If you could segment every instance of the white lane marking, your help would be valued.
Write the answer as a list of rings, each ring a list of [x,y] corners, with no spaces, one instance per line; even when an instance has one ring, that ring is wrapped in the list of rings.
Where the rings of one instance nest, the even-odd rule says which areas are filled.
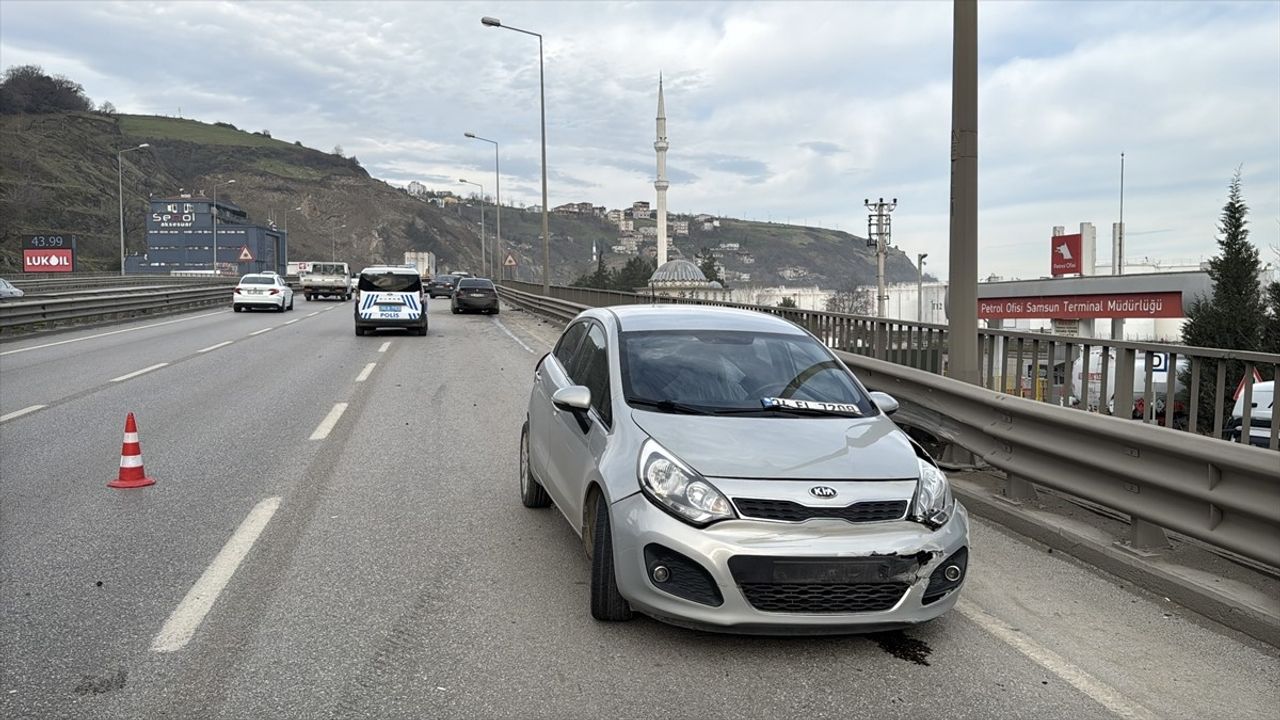
[[[373,363],[368,363],[359,374],[356,378],[354,382],[362,382],[366,381],[378,363],[375,362]]]
[[[385,353],[389,348],[391,344],[391,341],[386,341],[379,347],[378,352],[381,353]]]
[[[299,321],[304,318],[297,318],[284,322],[283,325],[290,325]]]
[[[84,337],[71,339],[11,350],[0,352],[0,356],[4,356],[62,345],[140,330],[153,328],[197,319],[228,312],[228,309],[189,317],[142,326],[100,333]]]
[[[271,497],[260,502],[253,508],[167,620],[151,644],[151,650],[157,652],[172,652],[182,649],[189,642],[211,608],[280,505],[281,497]]]
[[[109,382],[121,382],[167,366],[168,362],[162,362],[112,379]]]
[[[46,405],[38,404],[5,414],[0,416],[0,422],[4,422],[10,420],[35,412],[46,407]]]
[[[491,321],[523,348],[530,353],[534,355],[535,351],[523,342],[506,327],[501,321],[494,317]]]
[[[231,344],[235,341],[228,340],[202,349],[197,351],[199,353],[205,353]]]
[[[329,413],[321,422],[308,439],[313,441],[325,439],[336,425],[348,406],[348,403],[336,403]]]
[[[313,317],[319,314],[320,314],[321,311],[315,311],[317,312],[313,312],[306,316],[307,317]]]
[[[248,335],[251,336],[255,336],[269,331],[275,328],[271,327],[268,327],[253,332]]]
[[[1091,698],[1119,717],[1128,720],[1154,720],[1158,717],[1145,707],[1125,697],[1112,687],[1102,682],[1056,653],[1035,643],[1032,639],[1015,629],[1009,627],[997,618],[981,609],[970,601],[962,599],[956,605],[957,611],[989,633],[1009,645]]]

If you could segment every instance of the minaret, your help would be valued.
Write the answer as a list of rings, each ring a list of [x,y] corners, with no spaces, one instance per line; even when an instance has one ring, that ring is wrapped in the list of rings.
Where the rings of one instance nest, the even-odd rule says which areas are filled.
[[[657,242],[657,266],[660,267],[667,262],[667,191],[669,184],[666,178],[666,153],[669,147],[666,130],[666,122],[662,80],[660,75],[657,116],[656,121],[656,139],[654,146],[657,157],[657,178],[654,184],[657,194],[656,200]]]

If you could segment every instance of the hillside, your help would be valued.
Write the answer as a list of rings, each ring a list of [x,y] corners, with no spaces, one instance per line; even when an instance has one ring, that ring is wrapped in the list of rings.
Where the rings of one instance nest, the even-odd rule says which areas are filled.
[[[272,218],[289,230],[290,258],[297,260],[329,259],[331,253],[354,265],[400,261],[405,250],[435,251],[443,268],[480,269],[479,206],[440,208],[372,177],[354,160],[228,126],[177,118],[72,112],[56,114],[0,116],[0,274],[20,273],[20,240],[25,235],[54,233],[78,237],[80,269],[110,271],[119,268],[116,150],[148,143],[150,147],[124,156],[125,235],[130,253],[143,249],[148,196],[210,190],[214,181],[236,180],[234,185],[220,185],[219,195],[242,206],[256,223]],[[805,284],[834,288],[875,282],[875,259],[861,238],[842,232],[791,225],[722,219],[719,227],[708,231],[693,222],[690,236],[673,237],[672,257],[694,258],[702,249],[737,242],[739,249],[724,251],[721,260],[728,271],[751,273],[750,285]],[[606,263],[619,267],[630,257],[607,250],[617,243],[617,229],[602,218],[552,215],[551,220],[553,281],[565,283],[592,269],[592,244],[606,251]],[[518,258],[517,278],[528,280],[541,278],[540,214],[506,206],[503,212],[503,242]],[[891,282],[915,280],[915,269],[905,255],[894,250],[889,257],[887,274]],[[494,235],[493,207],[487,207],[487,236]]]

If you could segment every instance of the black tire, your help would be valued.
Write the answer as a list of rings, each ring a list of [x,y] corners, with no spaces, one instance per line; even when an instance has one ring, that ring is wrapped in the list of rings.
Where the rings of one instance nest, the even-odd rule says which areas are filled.
[[[500,308],[495,307],[491,312],[491,314],[496,315],[500,314]]]
[[[295,298],[291,297],[287,308],[290,311],[294,310],[294,299]]]
[[[241,312],[243,311],[243,307],[237,304],[233,304],[233,311],[237,313]]]
[[[452,313],[456,315],[456,314],[460,314],[462,311],[461,309],[457,307],[453,307],[452,309]]]
[[[274,312],[283,313],[286,309],[286,305],[282,297],[282,300],[279,306],[275,308],[273,308]]]
[[[591,526],[591,569],[590,596],[591,614],[596,620],[608,622],[626,621],[632,619],[633,613],[628,603],[617,589],[611,529],[607,503],[602,495],[598,493],[593,496],[594,507],[593,511],[594,519]]]
[[[308,293],[304,293],[305,300],[308,302],[312,301],[312,294]]]
[[[366,329],[359,326],[355,326],[355,336],[364,336],[366,333]]]
[[[545,508],[551,506],[551,499],[545,489],[532,475],[528,459],[528,422],[526,421],[522,427],[520,445],[520,462],[519,466],[521,501],[526,508]]]

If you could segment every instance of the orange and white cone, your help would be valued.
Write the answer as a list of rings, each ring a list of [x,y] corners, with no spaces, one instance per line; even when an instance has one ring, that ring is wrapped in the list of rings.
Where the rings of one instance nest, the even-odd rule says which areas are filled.
[[[127,414],[118,477],[115,481],[108,483],[108,487],[125,489],[144,487],[154,484],[155,480],[146,476],[135,418],[132,412]]]

